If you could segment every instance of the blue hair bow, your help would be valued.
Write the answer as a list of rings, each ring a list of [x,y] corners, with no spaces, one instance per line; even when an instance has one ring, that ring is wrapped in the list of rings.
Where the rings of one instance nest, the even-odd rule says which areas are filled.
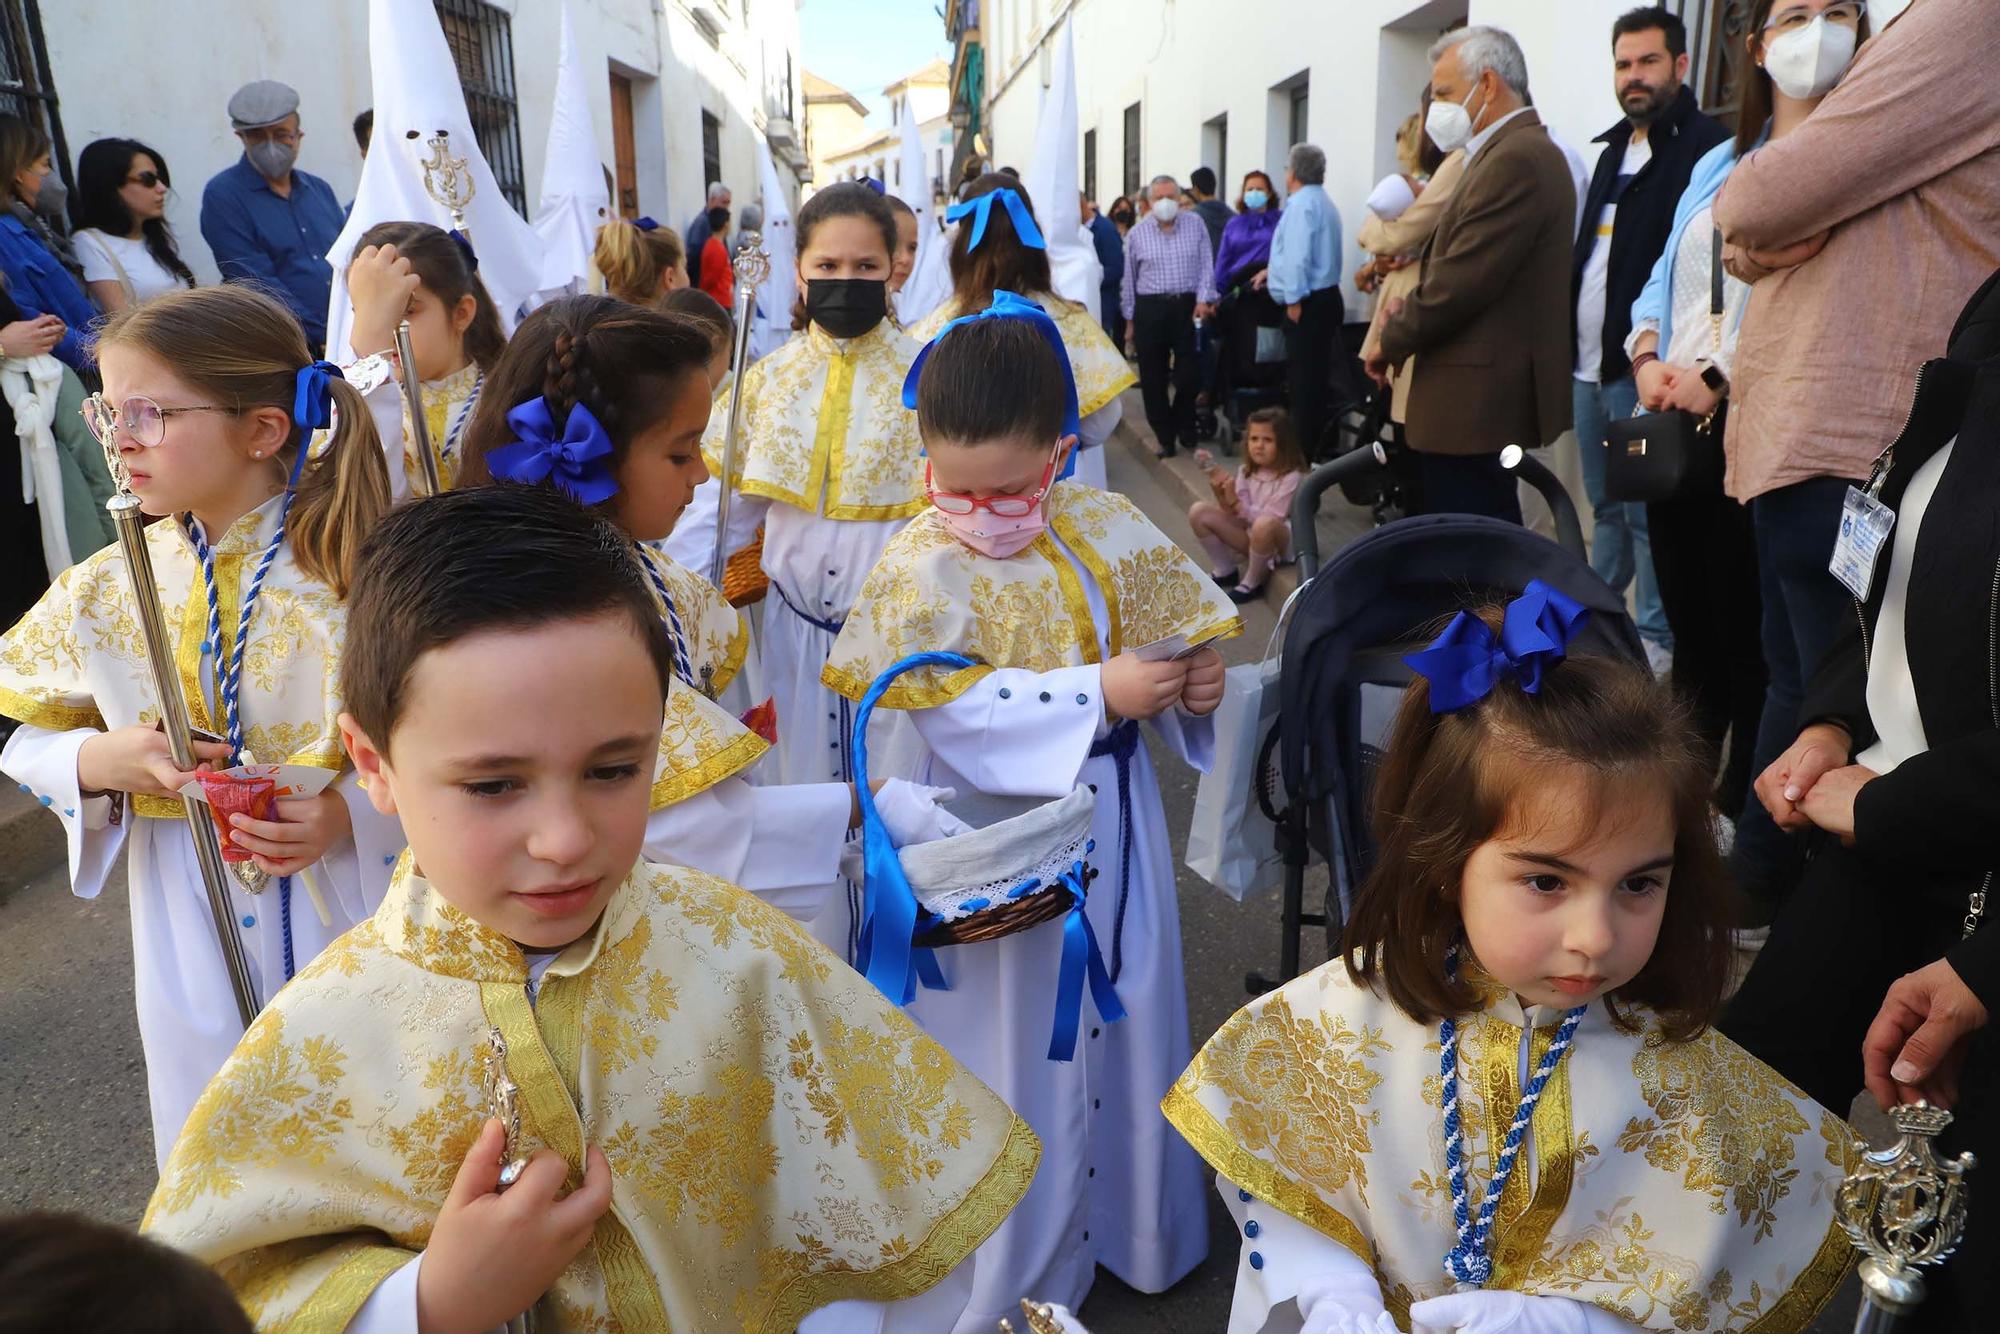
[[[904,407],[914,410],[917,406],[917,391],[921,373],[932,350],[954,329],[984,319],[1022,319],[1034,325],[1054,349],[1065,384],[1064,435],[1080,434],[1079,403],[1069,356],[1055,321],[1039,304],[1014,292],[999,289],[994,292],[992,302],[986,309],[957,317],[944,325],[935,337],[920,350],[905,378],[902,395]],[[1061,476],[1068,478],[1075,470],[1075,453],[1073,449]]]
[[[455,227],[448,230],[448,234],[460,249],[470,271],[477,274],[479,265],[477,256],[469,237],[461,230]]]
[[[1405,664],[1429,682],[1429,704],[1434,715],[1454,712],[1485,698],[1501,680],[1512,676],[1526,694],[1538,693],[1545,671],[1564,660],[1568,644],[1589,617],[1588,607],[1540,580],[1534,580],[1505,608],[1502,629],[1497,639],[1485,622],[1468,612],[1460,612],[1428,648],[1404,657]]]
[[[994,203],[998,201],[1003,205],[1022,245],[1030,249],[1047,250],[1046,242],[1022,196],[1011,188],[1001,187],[970,200],[953,204],[946,209],[945,220],[952,223],[970,215],[974,219],[972,232],[968,241],[968,250],[977,249],[984,237]]]
[[[292,417],[295,424],[308,430],[325,429],[331,425],[331,380],[345,378],[341,368],[333,363],[323,360],[316,360],[295,372],[295,395]]]
[[[641,216],[633,221],[633,225],[643,232],[650,232],[656,230],[660,225],[656,220],[649,216]]]
[[[580,402],[573,405],[558,437],[546,398],[538,396],[511,409],[505,418],[517,437],[514,442],[491,451],[486,460],[494,478],[523,483],[550,481],[585,506],[596,505],[610,499],[620,489],[608,463],[615,446],[594,414]]]

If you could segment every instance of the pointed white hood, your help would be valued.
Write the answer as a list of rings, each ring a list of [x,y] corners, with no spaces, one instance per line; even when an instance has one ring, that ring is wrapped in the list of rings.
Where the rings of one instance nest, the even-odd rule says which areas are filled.
[[[448,135],[450,157],[464,159],[473,194],[464,209],[467,231],[478,255],[479,273],[509,331],[518,308],[540,287],[543,266],[540,240],[501,192],[473,134],[461,86],[433,5],[427,0],[370,0],[370,55],[375,122],[371,145],[347,224],[327,254],[334,271],[327,344],[329,359],[343,362],[351,355],[347,341],[352,319],[344,275],[360,237],[375,224],[388,221],[422,221],[449,229],[455,225],[450,211],[426,193],[422,163],[431,153],[430,142],[441,129]]]
[[[899,127],[901,143],[900,182],[893,192],[913,209],[918,219],[919,246],[911,274],[894,298],[897,319],[906,328],[915,325],[949,297],[953,288],[949,266],[950,238],[937,228],[933,204],[934,188],[920,126],[910,99],[905,97]]]
[[[1087,306],[1093,319],[1101,319],[1100,290],[1103,275],[1089,231],[1080,221],[1078,206],[1080,191],[1078,111],[1072,23],[1065,19],[1056,47],[1051,82],[1043,97],[1035,150],[1024,179],[1048,247],[1048,255],[1056,294]]]
[[[770,258],[770,273],[758,287],[752,322],[750,356],[753,361],[785,342],[791,335],[791,312],[796,293],[796,241],[793,216],[767,142],[759,141],[759,179],[764,221],[760,244]]]
[[[589,285],[597,229],[612,215],[593,122],[588,87],[574,35],[570,5],[563,4],[560,51],[552,113],[543,168],[542,191],[533,227],[545,251],[540,283],[542,290],[585,290]]]

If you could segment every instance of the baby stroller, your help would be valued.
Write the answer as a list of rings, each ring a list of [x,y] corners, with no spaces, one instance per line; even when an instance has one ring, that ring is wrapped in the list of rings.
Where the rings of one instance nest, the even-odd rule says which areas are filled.
[[[1502,459],[1542,494],[1556,520],[1555,542],[1514,524],[1474,515],[1429,515],[1393,521],[1344,547],[1321,569],[1313,519],[1328,488],[1361,481],[1390,468],[1389,452],[1377,441],[1318,467],[1299,488],[1293,515],[1302,582],[1281,613],[1280,720],[1260,746],[1258,800],[1273,823],[1284,866],[1279,973],[1246,977],[1251,994],[1262,993],[1298,974],[1303,929],[1321,926],[1335,951],[1347,909],[1371,862],[1369,808],[1373,779],[1400,696],[1412,677],[1401,656],[1421,646],[1452,613],[1478,602],[1511,598],[1538,577],[1591,609],[1571,652],[1617,655],[1644,666],[1646,658],[1623,601],[1588,566],[1576,510],[1548,468],[1515,447]],[[1316,854],[1331,871],[1323,912],[1304,913],[1306,870]],[[1285,806],[1276,809],[1273,777],[1281,777]]]
[[[1222,433],[1225,452],[1233,454],[1250,412],[1262,407],[1285,405],[1287,397],[1287,368],[1283,339],[1284,312],[1266,292],[1249,287],[1248,280],[1261,266],[1245,268],[1238,282],[1223,299],[1214,319],[1207,326],[1212,335],[1220,338],[1220,362],[1214,396],[1228,427]]]

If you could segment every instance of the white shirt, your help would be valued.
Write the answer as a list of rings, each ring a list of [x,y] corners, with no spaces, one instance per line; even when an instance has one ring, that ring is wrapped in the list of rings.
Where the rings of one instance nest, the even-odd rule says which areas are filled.
[[[1878,739],[1854,758],[1856,763],[1880,774],[1890,772],[1902,762],[1928,749],[1908,657],[1905,628],[1906,605],[1916,544],[1926,510],[1940,482],[1955,445],[1955,438],[1922,464],[1912,476],[1900,503],[1893,536],[1883,604],[1875,628],[1873,651],[1869,661],[1865,696],[1869,718]]]
[[[1480,149],[1498,132],[1500,128],[1530,108],[1523,106],[1498,119],[1483,130],[1472,135],[1465,145],[1465,151],[1468,161],[1475,157]]]
[[[1577,308],[1577,349],[1576,378],[1589,383],[1599,382],[1603,352],[1602,341],[1607,302],[1608,268],[1619,200],[1631,181],[1653,156],[1649,136],[1629,140],[1615,182],[1597,218],[1594,242],[1582,275]]]
[[[117,282],[133,303],[185,286],[180,279],[153,257],[143,241],[117,236],[95,229],[80,229],[73,235],[86,282]]]
[[[1552,127],[1544,126],[1550,140],[1563,155],[1570,172],[1575,194],[1575,219],[1573,223],[1573,232],[1580,228],[1583,211],[1587,200],[1591,172],[1580,153],[1565,140]]]

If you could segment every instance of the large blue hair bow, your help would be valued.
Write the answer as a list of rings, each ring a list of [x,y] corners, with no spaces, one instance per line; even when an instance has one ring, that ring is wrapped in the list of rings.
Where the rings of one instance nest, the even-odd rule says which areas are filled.
[[[996,288],[991,304],[985,309],[957,317],[943,326],[935,337],[920,350],[905,378],[902,395],[904,407],[914,410],[917,406],[920,375],[932,350],[955,329],[983,319],[1020,319],[1034,324],[1055,351],[1065,386],[1064,435],[1080,435],[1079,403],[1072,369],[1067,350],[1055,321],[1039,304],[1014,292]],[[1075,471],[1075,452],[1073,448],[1061,476],[1067,478]]]
[[[298,370],[295,376],[295,397],[292,415],[294,423],[307,430],[325,429],[331,425],[331,380],[345,378],[341,368],[330,361],[316,360]]]
[[[968,250],[977,249],[983,239],[996,200],[1003,205],[1022,245],[1030,249],[1047,250],[1046,242],[1022,196],[1012,188],[1002,187],[969,200],[953,204],[946,209],[946,222],[956,222],[970,215],[975,221],[968,242]]]
[[[1501,634],[1496,638],[1485,622],[1468,612],[1460,612],[1428,648],[1404,657],[1405,664],[1429,682],[1429,702],[1433,714],[1451,713],[1485,698],[1503,678],[1513,677],[1527,694],[1538,693],[1545,672],[1565,658],[1568,644],[1589,617],[1588,607],[1540,580],[1533,580],[1505,609]]]
[[[573,405],[558,437],[546,398],[538,396],[511,409],[505,418],[517,437],[514,442],[491,451],[486,459],[490,473],[497,479],[526,483],[549,480],[584,505],[595,505],[610,499],[619,490],[609,462],[615,446],[594,414],[581,401]]]

